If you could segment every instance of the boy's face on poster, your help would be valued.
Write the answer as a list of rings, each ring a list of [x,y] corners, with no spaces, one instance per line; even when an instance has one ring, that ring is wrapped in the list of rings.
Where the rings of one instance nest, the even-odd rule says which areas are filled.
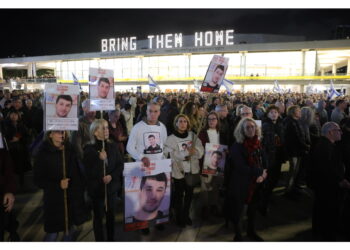
[[[218,84],[219,82],[219,81],[223,75],[224,74],[224,70],[223,72],[220,68],[215,68],[217,69],[213,72],[212,81],[213,83]]]
[[[72,107],[72,102],[64,99],[62,98],[60,98],[56,104],[56,113],[58,117],[67,117]]]
[[[98,87],[98,96],[101,98],[107,98],[107,96],[109,92],[110,88],[110,84],[109,83],[104,81],[100,81],[98,84],[97,89]]]
[[[156,141],[154,136],[150,136],[148,139],[151,146],[155,146],[156,145]]]
[[[214,153],[213,155],[212,153],[211,160],[211,166],[212,168],[216,168],[218,167],[222,157],[220,157],[222,156],[216,153]]]
[[[147,179],[140,193],[140,202],[141,208],[144,212],[151,213],[157,210],[159,207],[164,197],[166,189],[166,183],[163,181],[159,181],[152,179]]]

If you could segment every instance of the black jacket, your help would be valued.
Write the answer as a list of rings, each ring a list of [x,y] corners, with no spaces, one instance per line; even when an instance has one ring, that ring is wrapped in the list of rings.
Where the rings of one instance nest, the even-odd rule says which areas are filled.
[[[64,191],[60,188],[60,183],[63,178],[63,152],[45,140],[40,147],[35,159],[34,168],[34,181],[37,186],[43,189],[44,193],[44,231],[50,233],[63,231],[65,229],[64,208]],[[73,224],[78,225],[84,222],[87,218],[87,212],[83,198],[83,188],[81,176],[78,167],[77,157],[71,145],[67,143],[65,146],[65,158],[66,176],[70,179],[67,191],[68,204],[69,224]]]
[[[84,151],[84,155],[83,162],[86,169],[88,193],[93,198],[104,198],[105,189],[103,181],[104,168],[103,167],[103,161],[99,157],[99,153],[102,149],[102,141],[97,140],[95,144],[89,144],[85,146]],[[106,175],[111,175],[112,179],[110,183],[107,186],[107,191],[108,195],[116,194],[121,187],[121,176],[123,169],[123,159],[115,143],[107,142],[105,144],[105,150],[107,154],[106,171]]]
[[[304,133],[300,123],[299,120],[296,120],[289,116],[287,116],[283,122],[284,124],[284,139],[286,152],[289,157],[300,157],[305,154],[309,152],[310,148],[310,146],[306,141],[305,133]]]
[[[230,169],[227,173],[228,181],[226,182],[227,188],[227,196],[229,209],[228,210],[230,214],[226,216],[232,219],[234,223],[238,222],[242,212],[245,201],[247,199],[249,186],[253,177],[258,177],[262,175],[265,167],[262,151],[258,152],[261,162],[261,166],[250,166],[248,162],[248,153],[243,144],[239,143],[234,143],[231,149],[229,162],[231,163]]]
[[[285,159],[284,150],[283,145],[284,147],[284,136],[283,125],[280,117],[274,124],[271,119],[267,118],[262,121],[262,136],[263,134],[262,142],[262,146],[266,159],[268,167],[272,166],[275,164],[282,163]]]

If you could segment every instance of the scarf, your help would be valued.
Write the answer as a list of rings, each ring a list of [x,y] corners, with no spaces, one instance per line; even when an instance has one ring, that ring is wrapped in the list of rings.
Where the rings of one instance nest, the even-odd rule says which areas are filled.
[[[257,136],[252,137],[254,138],[246,138],[244,142],[243,143],[244,148],[247,150],[248,154],[248,163],[250,167],[259,166],[257,167],[262,167],[261,164],[259,151],[261,148],[260,142]],[[256,181],[257,177],[253,176],[252,175],[251,180],[251,181],[248,188],[248,194],[246,200],[246,204],[250,203],[253,197],[256,186]]]
[[[259,164],[260,166],[260,161],[259,157],[257,153],[257,150],[260,150],[261,148],[260,142],[257,136],[252,137],[254,138],[246,138],[243,144],[243,146],[247,149],[248,153],[248,162],[250,166],[253,166]]]
[[[176,130],[174,130],[173,133],[176,137],[183,139],[188,137],[188,131],[184,132],[186,133],[181,133]]]

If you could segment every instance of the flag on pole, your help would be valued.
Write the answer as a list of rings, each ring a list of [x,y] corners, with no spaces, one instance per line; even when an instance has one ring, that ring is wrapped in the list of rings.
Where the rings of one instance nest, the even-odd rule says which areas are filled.
[[[151,92],[154,92],[156,88],[157,89],[159,90],[157,91],[160,91],[160,87],[159,86],[153,79],[150,75],[148,75],[149,87]]]
[[[315,92],[311,84],[311,80],[306,88],[306,94],[308,94],[309,95],[314,93]]]
[[[330,84],[330,90],[329,88],[327,98],[332,99],[336,98],[337,97],[343,95],[337,91],[336,90],[334,87],[333,82],[331,79]]]
[[[232,92],[233,85],[234,83],[226,79],[223,79],[221,86],[224,86],[225,87],[228,94],[230,95]]]
[[[72,73],[73,79],[73,84],[75,85],[79,85],[80,89],[81,91],[82,89],[81,84],[80,83],[76,76],[75,77],[74,73]]]
[[[278,93],[282,93],[283,91],[280,87],[278,82],[279,81],[275,80],[273,90],[273,92]]]
[[[199,93],[201,86],[200,82],[199,84],[198,82],[195,78],[193,81],[194,83],[194,87],[197,93],[198,91]]]

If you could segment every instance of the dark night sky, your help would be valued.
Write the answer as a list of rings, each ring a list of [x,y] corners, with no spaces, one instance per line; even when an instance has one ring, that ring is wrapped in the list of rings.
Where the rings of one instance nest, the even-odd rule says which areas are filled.
[[[145,38],[149,34],[182,33],[187,36],[197,31],[215,30],[233,28],[236,33],[255,33],[293,35],[300,35],[305,36],[307,40],[323,40],[332,38],[332,33],[337,25],[350,25],[350,9],[318,9],[314,10],[298,9],[174,9],[94,9],[73,10],[65,9],[46,9],[36,10],[30,9],[23,10],[0,9],[0,15],[3,22],[1,29],[2,35],[1,41],[0,58],[4,58],[13,55],[17,57],[24,55],[29,56],[62,54],[100,51],[100,38],[135,36],[140,40]]]

